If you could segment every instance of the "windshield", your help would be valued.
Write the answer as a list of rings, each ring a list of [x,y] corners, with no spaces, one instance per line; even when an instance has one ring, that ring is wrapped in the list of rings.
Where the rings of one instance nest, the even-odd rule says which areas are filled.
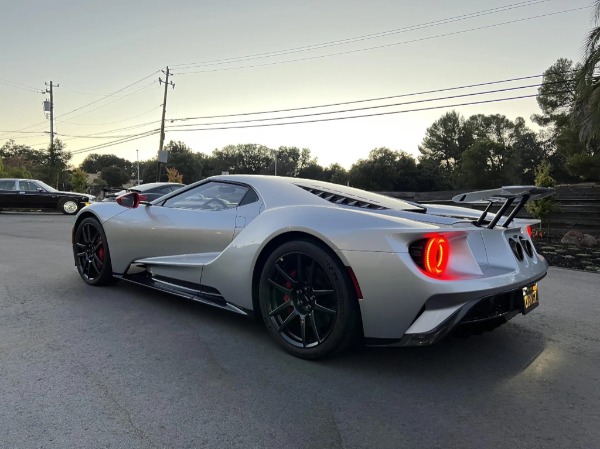
[[[34,181],[40,186],[46,190],[50,192],[58,192],[57,190],[43,182],[38,180]]]

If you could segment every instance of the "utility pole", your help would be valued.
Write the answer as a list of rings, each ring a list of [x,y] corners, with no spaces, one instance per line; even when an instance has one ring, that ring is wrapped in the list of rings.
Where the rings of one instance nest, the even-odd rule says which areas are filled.
[[[174,90],[175,85],[173,82],[169,82],[170,71],[167,65],[166,70],[161,71],[165,74],[165,82],[159,76],[159,85],[164,82],[165,87],[164,90],[164,95],[163,102],[161,126],[160,133],[160,138],[158,154],[157,180],[157,183],[160,179],[161,165],[161,158],[163,150],[164,140],[165,135],[164,132],[167,97],[168,87],[170,84]]]
[[[53,87],[59,87],[58,83],[54,86],[52,81],[44,83],[47,87],[42,92],[44,95],[49,93],[50,97],[49,103],[47,100],[44,103],[44,113],[49,114],[50,124],[50,145],[53,149],[54,141],[54,129],[53,122],[54,124],[53,105]]]
[[[48,100],[44,101],[44,112],[49,115],[50,123],[50,136],[49,157],[50,166],[53,171],[56,167],[56,153],[54,147],[54,116],[53,111],[54,107],[53,102],[53,87],[59,87],[59,84],[54,85],[52,81],[44,83],[47,87],[42,92],[44,95],[49,93],[50,97],[49,103]],[[58,188],[60,174],[57,169],[56,176],[56,187]]]

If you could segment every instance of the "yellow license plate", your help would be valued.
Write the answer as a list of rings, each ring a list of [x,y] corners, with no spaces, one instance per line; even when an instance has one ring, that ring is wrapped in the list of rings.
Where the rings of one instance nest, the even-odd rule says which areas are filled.
[[[532,310],[536,308],[539,304],[538,286],[537,283],[530,286],[523,288],[523,302],[522,313],[525,314],[529,313]]]

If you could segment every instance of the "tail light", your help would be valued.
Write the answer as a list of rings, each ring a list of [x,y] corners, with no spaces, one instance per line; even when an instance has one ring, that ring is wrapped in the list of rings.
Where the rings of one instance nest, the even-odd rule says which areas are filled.
[[[420,240],[410,245],[409,252],[416,264],[428,275],[434,277],[442,277],[446,269],[448,263],[450,252],[450,246],[445,236],[437,235],[429,238]]]
[[[532,235],[532,230],[531,226],[526,226],[526,232],[529,237],[533,236]]]

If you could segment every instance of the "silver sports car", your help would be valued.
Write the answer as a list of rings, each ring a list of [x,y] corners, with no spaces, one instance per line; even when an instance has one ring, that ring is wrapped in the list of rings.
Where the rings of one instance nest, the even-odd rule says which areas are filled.
[[[552,189],[524,186],[509,187],[460,195],[452,199],[458,203],[488,203],[485,211],[455,206],[418,204],[339,185],[305,179],[247,175],[231,175],[208,178],[150,202],[137,192],[127,193],[112,203],[95,203],[78,212],[72,234],[74,260],[80,276],[88,285],[103,285],[121,279],[248,316],[262,317],[270,335],[280,346],[297,356],[309,359],[324,357],[363,340],[368,345],[428,345],[442,338],[453,329],[477,325],[492,328],[519,314],[526,314],[539,305],[537,282],[546,275],[548,263],[537,253],[527,232],[536,221],[515,218],[528,199],[539,199],[552,194]]]

